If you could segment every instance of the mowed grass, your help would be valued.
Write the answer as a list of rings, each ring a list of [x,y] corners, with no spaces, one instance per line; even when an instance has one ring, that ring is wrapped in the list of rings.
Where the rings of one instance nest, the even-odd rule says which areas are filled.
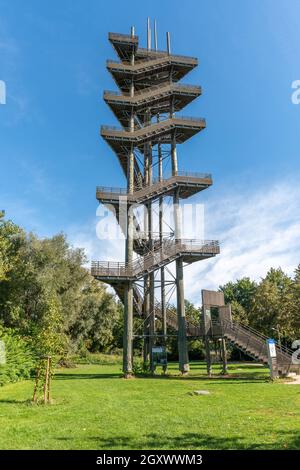
[[[140,378],[129,380],[120,378],[120,365],[81,365],[73,369],[59,369],[53,382],[54,405],[30,405],[34,382],[28,381],[8,385],[0,389],[0,449],[200,449],[300,449],[300,386],[268,382],[268,370],[255,365],[229,365],[230,378],[218,377],[219,367],[215,368],[215,377],[209,380],[205,376],[205,364],[193,363],[190,376],[185,378],[179,377],[175,364],[170,365],[170,377]],[[196,390],[208,390],[211,394],[200,396],[190,394]]]

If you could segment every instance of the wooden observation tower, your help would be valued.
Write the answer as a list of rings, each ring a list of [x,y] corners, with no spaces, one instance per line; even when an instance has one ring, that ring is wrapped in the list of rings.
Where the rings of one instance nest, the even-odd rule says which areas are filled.
[[[182,238],[180,202],[212,185],[211,174],[191,173],[179,169],[177,150],[179,146],[206,127],[204,118],[189,117],[178,115],[184,107],[201,95],[201,87],[180,83],[183,78],[198,65],[197,58],[173,54],[170,45],[170,36],[167,32],[167,50],[161,51],[157,49],[156,23],[154,29],[154,46],[152,50],[150,25],[148,20],[148,33],[147,48],[141,48],[133,27],[130,34],[109,33],[109,40],[118,56],[118,60],[108,60],[107,67],[120,91],[104,91],[104,99],[122,127],[101,126],[101,135],[109,145],[118,159],[127,182],[125,189],[98,187],[96,193],[98,201],[112,207],[125,237],[125,260],[121,262],[109,262],[93,261],[92,274],[95,278],[113,286],[124,305],[124,334],[123,367],[125,377],[132,375],[133,347],[134,336],[144,337],[144,360],[151,359],[152,348],[166,340],[169,326],[178,331],[179,368],[182,374],[188,373],[189,368],[187,336],[193,334],[193,325],[188,325],[185,318],[183,265],[213,257],[219,253],[219,242],[209,240],[187,239]],[[172,206],[172,225],[165,222],[164,213],[167,204]],[[139,316],[141,332],[133,332],[133,316]],[[170,307],[170,299],[176,288],[177,314]],[[170,269],[170,263],[175,263],[175,269]]]

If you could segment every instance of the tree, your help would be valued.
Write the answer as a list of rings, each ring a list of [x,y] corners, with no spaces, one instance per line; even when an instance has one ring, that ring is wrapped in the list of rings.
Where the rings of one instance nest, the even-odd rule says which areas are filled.
[[[13,267],[17,263],[18,252],[20,245],[25,235],[23,231],[16,225],[9,221],[4,221],[4,215],[3,210],[0,214],[0,282],[6,279],[8,273]]]
[[[219,289],[224,293],[225,303],[231,303],[235,300],[237,302],[243,307],[245,311],[249,311],[252,305],[254,296],[257,286],[255,282],[250,280],[247,276],[243,278],[238,280],[234,282],[229,282],[223,286],[220,286]]]
[[[283,272],[281,268],[275,269],[271,268],[265,277],[260,283],[256,290],[254,297],[249,319],[251,326],[267,335],[274,336],[274,331],[279,331],[284,338],[289,341],[294,337],[295,331],[293,324],[293,310],[294,306],[293,289],[293,280]]]
[[[249,315],[253,304],[255,293],[257,288],[257,284],[253,281],[246,277],[241,279],[234,282],[229,282],[223,286],[218,287],[224,294],[225,303],[231,303],[232,313],[234,320],[247,324],[249,323]]]
[[[0,320],[3,325],[17,329],[22,335],[36,337],[43,344],[42,338],[52,340],[54,349],[55,341],[60,342],[63,337],[63,344],[76,349],[81,341],[94,350],[102,350],[109,349],[114,340],[113,331],[119,314],[116,302],[113,295],[108,293],[104,285],[94,280],[83,266],[86,260],[83,250],[71,248],[63,234],[41,240],[32,234],[26,235],[22,232],[21,241],[16,250],[18,262],[10,263],[10,267],[6,271],[6,278],[0,281]],[[46,348],[50,354],[50,344],[46,342]],[[10,239],[5,231],[6,238]]]
[[[294,332],[294,339],[300,339],[300,263],[295,270],[292,289],[293,293],[293,300],[292,317],[291,322],[292,320],[292,327]]]
[[[70,334],[73,341],[82,347],[94,351],[101,351],[106,352],[116,346],[115,335],[116,334],[115,327],[123,316],[123,311],[115,300],[113,295],[107,292],[105,285],[91,278],[86,284],[82,292],[78,314],[70,328]]]
[[[187,321],[189,321],[196,324],[197,325],[199,325],[201,316],[201,309],[199,306],[198,308],[194,306],[194,304],[189,301],[186,298],[185,301],[185,312]]]

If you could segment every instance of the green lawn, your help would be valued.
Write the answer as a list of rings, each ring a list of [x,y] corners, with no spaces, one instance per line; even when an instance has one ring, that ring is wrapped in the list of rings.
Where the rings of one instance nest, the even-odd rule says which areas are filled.
[[[31,405],[29,401],[33,391],[33,383],[29,381],[8,385],[0,389],[0,449],[219,449],[300,449],[300,386],[267,382],[267,370],[254,365],[230,365],[230,378],[215,377],[211,379],[205,378],[205,364],[193,363],[191,374],[188,378],[178,377],[175,365],[171,366],[171,377],[142,378],[127,380],[120,378],[120,365],[81,365],[73,369],[59,369],[53,383],[54,404],[46,406]],[[189,393],[199,389],[210,391],[210,395],[198,396]]]

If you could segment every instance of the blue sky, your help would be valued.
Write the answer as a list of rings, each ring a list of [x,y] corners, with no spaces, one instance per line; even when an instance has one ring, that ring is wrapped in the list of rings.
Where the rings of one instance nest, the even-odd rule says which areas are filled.
[[[37,0],[0,0],[0,79],[5,81],[7,88],[7,104],[0,106],[0,149],[1,167],[0,208],[6,209],[7,216],[26,228],[44,236],[64,231],[73,243],[85,246],[90,257],[111,257],[112,247],[106,251],[95,235],[95,185],[124,186],[124,178],[116,158],[99,136],[100,124],[118,124],[101,98],[104,89],[114,89],[115,85],[105,68],[105,59],[115,57],[107,38],[108,31],[127,33],[134,24],[141,43],[146,46],[146,17],[157,18],[159,48],[165,48],[165,31],[171,31],[172,52],[199,57],[199,66],[184,81],[203,86],[203,96],[184,109],[184,114],[206,117],[207,129],[179,148],[179,165],[182,170],[212,172],[215,186],[198,197],[206,203],[208,237],[219,238],[224,244],[224,253],[217,262],[190,268],[190,272],[206,278],[211,287],[228,278],[234,278],[248,273],[254,277],[262,276],[271,265],[277,264],[291,272],[299,260],[299,182],[300,168],[299,145],[300,106],[291,103],[291,83],[300,78],[299,46],[300,42],[300,2],[296,0],[204,0],[142,1],[56,0],[49,2]],[[278,252],[264,255],[275,239]],[[255,245],[248,259],[244,259],[246,249],[251,243]],[[278,255],[280,239],[285,243]]]

